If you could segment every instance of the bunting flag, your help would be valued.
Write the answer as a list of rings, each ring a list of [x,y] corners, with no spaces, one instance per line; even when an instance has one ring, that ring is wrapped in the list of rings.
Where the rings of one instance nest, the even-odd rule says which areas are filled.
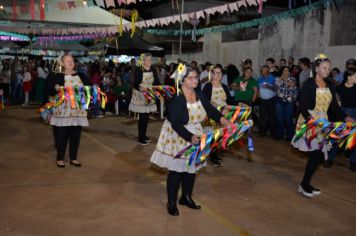
[[[96,86],[74,86],[76,87],[69,86],[65,87],[61,86],[57,94],[52,98],[51,98],[49,102],[39,109],[40,114],[44,121],[49,122],[50,119],[53,113],[54,109],[64,104],[68,105],[73,109],[78,108],[84,110],[89,110],[90,104],[94,105],[99,103],[104,110],[107,101],[107,97],[105,93],[101,91],[100,87]]]
[[[67,10],[67,6],[66,2],[58,2],[57,5],[58,3],[58,8],[61,10]]]
[[[230,31],[266,25],[275,23],[285,19],[292,18],[304,15],[316,9],[329,6],[331,1],[332,0],[321,0],[306,6],[279,13],[265,17],[259,18],[244,22],[236,23],[228,25],[217,26],[206,28],[196,29],[193,33],[197,36],[206,34]],[[99,38],[113,35],[118,32],[117,26],[110,26],[108,27],[97,27],[89,28],[85,27],[73,28],[68,28],[68,32],[71,32],[70,39],[71,40],[77,36],[91,34],[91,38]],[[156,25],[166,25],[180,21],[180,15],[175,15],[144,21],[136,22],[136,18],[134,25],[132,22],[123,25],[123,28],[127,31],[136,27],[153,27]],[[237,4],[244,1],[236,1],[238,2],[226,4],[222,6],[214,7],[214,11],[208,10],[200,10],[196,12],[187,13],[182,15],[182,19],[189,20],[191,19],[190,15],[195,14],[197,19],[209,17],[210,12],[205,15],[204,11],[211,12],[211,14],[218,12],[225,12],[226,9],[231,12],[240,10],[240,7],[244,6],[244,4]],[[26,28],[10,28],[2,27],[8,31],[23,34],[33,33],[42,36],[48,35],[55,36],[62,36],[62,31],[55,29],[32,29],[30,30]],[[179,36],[182,32],[183,36],[188,36],[192,35],[192,29],[182,31],[178,30],[150,29],[146,29],[145,31],[152,34],[167,36]],[[66,2],[55,2],[57,8],[64,10],[68,10]],[[334,0],[339,4],[340,4],[346,0]],[[93,0],[87,1],[88,5]],[[259,3],[259,11],[262,9]],[[261,0],[257,0],[261,4]],[[79,41],[81,37],[77,37]],[[101,1],[96,1],[97,4]]]
[[[196,31],[196,35],[201,35],[213,33],[225,32],[234,31],[239,29],[243,29],[260,26],[266,25],[273,24],[282,20],[290,18],[293,18],[304,15],[316,9],[329,6],[331,0],[321,0],[306,6],[279,13],[265,17],[261,18],[254,19],[249,21],[220,26],[213,26],[213,27],[197,29]],[[183,36],[188,36],[192,34],[192,29],[182,31],[178,30],[151,29],[146,29],[145,31],[152,34],[166,36],[177,36],[181,34],[181,32]],[[339,4],[343,3],[346,0],[334,0]],[[238,8],[242,7],[241,3],[237,2]],[[230,10],[231,10],[231,4],[229,6]]]
[[[1,40],[6,41],[30,41],[30,38],[28,36],[24,35],[18,34],[2,31],[0,31],[0,36]]]
[[[144,96],[145,96],[147,102],[149,102],[153,99],[157,98],[161,100],[168,99],[172,98],[175,93],[176,93],[176,89],[172,86],[160,85],[162,86],[152,86],[152,88],[144,92]]]
[[[71,1],[67,2],[67,5],[69,10],[73,8],[76,8],[76,4],[75,1]]]
[[[97,6],[102,7],[104,8],[106,4],[106,8],[112,7],[116,7],[115,6],[114,0],[96,0],[95,3]],[[153,0],[117,0],[117,2],[119,5],[123,5],[136,4],[136,3],[146,1],[150,2]]]
[[[200,143],[197,145],[190,145],[179,152],[174,158],[186,158],[186,166],[188,167],[201,165],[205,161],[207,157],[212,151],[219,150],[226,150],[231,144],[235,142],[243,136],[253,125],[253,120],[247,120],[240,123],[235,124],[203,134],[200,138]],[[251,141],[248,143],[252,145]],[[253,148],[249,150],[253,150]]]
[[[305,122],[301,127],[296,133],[292,141],[294,143],[298,141],[299,139],[304,138],[308,146],[311,147],[311,141],[317,138],[321,140],[318,144],[320,149],[326,144],[329,143],[333,144],[334,143],[338,144],[340,148],[351,149],[355,148],[356,144],[356,122],[352,123],[336,122],[330,122],[324,118],[318,119],[311,119]]]

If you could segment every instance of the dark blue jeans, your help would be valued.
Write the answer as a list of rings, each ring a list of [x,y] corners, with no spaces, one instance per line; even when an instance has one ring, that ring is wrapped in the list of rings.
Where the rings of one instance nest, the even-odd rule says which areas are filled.
[[[295,103],[293,102],[285,102],[277,97],[275,104],[276,116],[276,138],[278,138],[282,139],[284,135],[284,132],[286,132],[288,141],[289,140],[291,140],[294,134],[294,126],[293,119],[294,115]]]

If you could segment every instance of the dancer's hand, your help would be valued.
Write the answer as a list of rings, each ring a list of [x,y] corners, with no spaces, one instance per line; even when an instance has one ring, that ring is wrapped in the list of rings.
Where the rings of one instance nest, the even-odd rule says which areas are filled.
[[[221,112],[222,115],[223,113],[224,117],[227,113],[228,115],[229,110],[226,108],[224,108]]]
[[[58,84],[55,85],[55,90],[58,91],[60,90],[60,85]]]
[[[147,92],[148,89],[141,86],[140,89],[141,92]]]
[[[221,117],[220,119],[220,123],[224,126],[228,126],[234,124],[228,120],[224,117]]]
[[[345,119],[346,122],[352,122],[352,123],[356,121],[351,117],[347,116]]]
[[[198,136],[194,134],[191,139],[191,143],[196,145],[200,143],[200,140],[199,136]]]

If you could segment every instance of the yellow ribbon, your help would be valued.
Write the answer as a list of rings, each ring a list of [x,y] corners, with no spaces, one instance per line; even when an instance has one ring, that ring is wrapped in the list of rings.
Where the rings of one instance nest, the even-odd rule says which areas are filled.
[[[215,131],[214,134],[214,142],[216,142],[218,138],[219,138],[221,133],[220,129],[219,129]]]
[[[138,12],[135,8],[133,11],[132,9],[131,22],[131,33],[130,37],[132,38],[134,36],[135,32],[135,23],[137,20],[138,16]]]

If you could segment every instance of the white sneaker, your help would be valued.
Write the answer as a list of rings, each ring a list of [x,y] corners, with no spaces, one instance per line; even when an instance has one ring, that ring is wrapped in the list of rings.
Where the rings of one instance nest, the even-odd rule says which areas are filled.
[[[314,195],[311,188],[309,189],[304,189],[300,184],[298,190],[298,191],[305,196],[310,198],[314,197]]]
[[[321,190],[313,187],[314,186],[310,186],[312,190],[313,195],[320,195],[321,194]]]

